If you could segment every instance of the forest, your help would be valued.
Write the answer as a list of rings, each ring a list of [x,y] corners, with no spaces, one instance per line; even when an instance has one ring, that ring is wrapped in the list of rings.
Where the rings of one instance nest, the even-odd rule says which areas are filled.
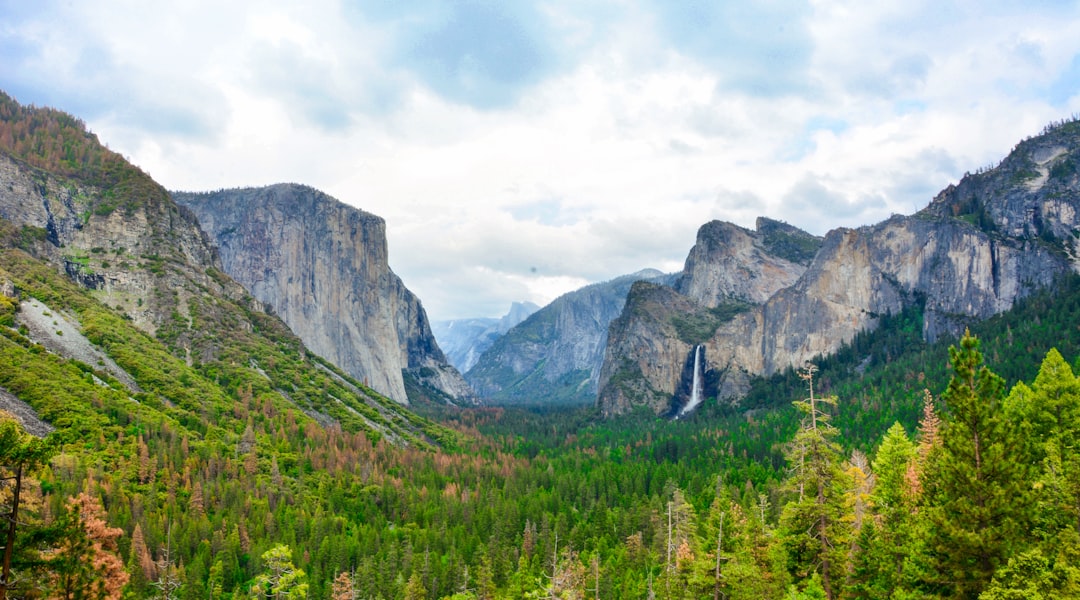
[[[206,296],[150,336],[33,252],[44,232],[0,222],[0,386],[56,429],[44,437],[32,436],[8,414],[0,415],[1,600],[5,598],[375,599],[886,598],[1080,598],[1080,380],[1080,276],[1068,277],[954,339],[924,344],[921,307],[890,315],[835,354],[756,382],[738,405],[708,401],[686,420],[657,420],[650,412],[603,421],[595,410],[463,408],[421,403],[406,412],[307,352],[282,324],[244,302]],[[100,191],[86,218],[104,217],[117,208],[134,211],[159,189],[149,178],[100,146],[78,121],[56,111],[21,107],[0,97],[0,150],[19,163]],[[30,298],[79,322],[83,334],[138,382],[134,392],[99,365],[63,358],[33,340],[19,320],[20,303]],[[198,360],[183,360],[191,339],[215,347]],[[169,260],[141,257],[134,267],[168,272]]]
[[[237,431],[212,435],[94,393],[89,373],[34,346],[9,327],[2,341],[2,386],[19,390],[19,372],[49,373],[54,412],[43,411],[60,429],[43,440],[25,434],[9,419],[0,431],[6,508],[10,514],[14,477],[21,476],[18,522],[11,561],[10,597],[77,598],[757,598],[1057,598],[1079,593],[1080,460],[1073,449],[1080,431],[1080,384],[1059,351],[1048,350],[1039,366],[1025,349],[1009,362],[1030,364],[1035,376],[1010,387],[984,363],[980,340],[972,335],[953,342],[942,374],[889,375],[887,366],[913,367],[912,357],[935,349],[914,347],[866,373],[840,377],[842,353],[818,367],[794,373],[797,391],[768,408],[707,410],[684,422],[634,418],[603,422],[590,412],[426,408],[461,434],[462,448],[399,446],[311,423],[303,414],[239,390]],[[1025,312],[1042,310],[1050,298],[1074,303],[1078,294],[1052,290],[981,328],[989,334],[1035,325]],[[904,334],[904,317],[857,344],[864,353]],[[762,381],[757,386],[787,391],[786,374]],[[857,380],[870,386],[853,402]]]

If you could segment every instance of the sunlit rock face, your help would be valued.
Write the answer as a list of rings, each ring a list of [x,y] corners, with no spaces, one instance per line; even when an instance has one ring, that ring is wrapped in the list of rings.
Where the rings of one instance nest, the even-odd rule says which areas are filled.
[[[381,393],[401,403],[408,403],[403,373],[410,373],[419,381],[442,392],[455,401],[472,399],[472,392],[458,371],[448,364],[436,342],[421,303],[389,268],[384,220],[379,217],[350,207],[315,189],[299,185],[281,184],[267,187],[230,190],[208,193],[173,193],[178,203],[191,209],[219,249],[223,268],[255,297],[272,308],[303,341],[307,347]]]
[[[730,345],[730,340],[716,337],[718,332],[735,326],[753,329],[757,307],[781,290],[794,284],[808,267],[823,240],[782,222],[761,218],[754,231],[716,220],[702,225],[681,274],[672,287],[640,284],[631,289],[621,316],[612,323],[599,382],[599,406],[605,415],[621,414],[643,405],[656,414],[679,415],[694,399],[694,373],[704,378],[700,393],[715,395],[715,387],[725,379],[722,360],[746,352]]]
[[[1021,143],[997,167],[972,175],[945,189],[923,210],[911,216],[896,216],[872,226],[829,231],[810,261],[802,262],[813,246],[790,230],[783,237],[782,250],[770,257],[754,234],[730,224],[710,223],[703,227],[676,290],[640,290],[629,298],[623,313],[613,324],[599,387],[598,404],[604,415],[620,414],[642,405],[659,414],[670,414],[686,401],[687,379],[694,371],[686,366],[697,342],[705,346],[705,396],[731,400],[744,393],[751,375],[768,375],[838,349],[859,331],[877,327],[880,317],[917,304],[923,307],[923,335],[928,341],[961,333],[966,323],[1004,312],[1020,299],[1078,265],[1080,216],[1080,123],[1068,123]],[[747,301],[749,308],[715,324],[707,322],[707,312],[733,300]],[[671,325],[696,319],[706,330]]]

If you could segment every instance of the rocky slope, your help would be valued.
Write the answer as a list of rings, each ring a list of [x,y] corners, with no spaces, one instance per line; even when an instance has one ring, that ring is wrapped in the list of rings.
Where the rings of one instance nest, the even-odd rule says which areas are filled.
[[[591,285],[559,297],[499,338],[464,376],[481,397],[492,403],[515,403],[580,404],[594,402],[609,324],[621,313],[629,289],[634,282],[641,280],[672,282],[673,277],[654,270],[646,270],[602,283]]]
[[[440,347],[444,352],[450,363],[463,374],[475,365],[481,355],[502,335],[540,309],[536,304],[529,302],[514,302],[506,315],[500,318],[474,318],[432,322],[432,330]]]
[[[384,221],[379,217],[348,206],[312,188],[290,184],[202,193],[172,193],[175,200],[192,211],[219,249],[224,270],[280,316],[311,350],[381,393],[402,403],[408,403],[404,377],[409,376],[457,401],[471,399],[472,391],[458,372],[448,364],[433,335],[421,303],[389,268]]]
[[[919,302],[924,308],[924,337],[928,340],[959,333],[972,319],[983,319],[1010,308],[1015,301],[1077,266],[1077,232],[1080,226],[1080,121],[1056,125],[1037,137],[1021,142],[997,168],[971,175],[940,193],[927,208],[912,216],[896,216],[872,226],[830,231],[807,270],[793,284],[780,288],[764,302],[722,324],[703,342],[706,360],[706,397],[737,398],[751,375],[771,373],[832,352],[862,329],[875,327],[879,317]],[[667,321],[687,310],[674,300],[656,301],[644,296],[639,302],[632,298],[611,333],[597,402],[605,414],[617,414],[644,405],[660,415],[685,402],[678,390],[688,389],[686,364],[693,348],[689,340],[671,333]],[[709,289],[730,284],[718,279],[703,287],[681,286],[696,306],[709,306]],[[668,311],[638,307],[648,300],[669,307]]]
[[[74,117],[53,109],[24,107],[0,91],[0,331],[6,357],[1,388],[24,404],[5,401],[4,406],[28,406],[48,423],[70,425],[101,411],[106,422],[132,410],[153,421],[164,418],[191,428],[194,435],[228,439],[251,425],[250,415],[285,417],[296,426],[335,425],[350,433],[366,432],[370,440],[423,445],[455,436],[380,395],[331,364],[312,355],[282,321],[224,272],[216,250],[191,211],[176,204],[165,189],[119,155],[108,150]],[[33,364],[29,378],[19,364]],[[101,389],[88,394],[85,385]]]
[[[245,290],[233,280],[220,276],[220,264],[213,246],[200,229],[195,215],[174,203],[164,189],[116,155],[103,154],[104,172],[113,176],[65,177],[34,167],[9,152],[0,152],[0,218],[20,229],[20,244],[39,258],[57,266],[101,301],[122,311],[135,325],[153,336],[161,327],[174,325],[174,314],[187,315],[191,300],[208,293],[237,301],[251,300]],[[176,342],[190,355],[199,351],[213,354],[213,347],[194,348],[192,336],[180,330]],[[96,144],[96,138],[84,143]]]

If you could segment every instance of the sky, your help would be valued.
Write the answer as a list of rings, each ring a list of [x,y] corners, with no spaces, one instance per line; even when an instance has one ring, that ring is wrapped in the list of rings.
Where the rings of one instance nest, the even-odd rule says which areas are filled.
[[[821,236],[835,227],[857,227],[921,209],[941,190],[967,173],[1000,161],[1018,141],[1037,134],[1049,123],[1080,114],[1080,2],[903,0],[719,1],[677,0],[513,1],[173,0],[0,0],[0,87],[22,103],[57,107],[82,119],[101,140],[172,190],[199,191],[296,181],[385,219],[391,267],[422,301],[431,320],[503,315],[514,301],[545,303],[577,287],[645,269],[680,270],[701,225],[716,218],[752,228],[758,215],[779,219]]]

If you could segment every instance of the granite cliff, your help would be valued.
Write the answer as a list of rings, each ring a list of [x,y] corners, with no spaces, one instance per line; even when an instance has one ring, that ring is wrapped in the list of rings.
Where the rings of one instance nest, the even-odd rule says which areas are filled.
[[[37,257],[52,263],[91,292],[98,300],[123,311],[138,327],[151,335],[173,322],[173,314],[179,305],[181,314],[188,313],[188,301],[206,291],[238,301],[248,295],[243,288],[230,278],[217,276],[221,265],[212,244],[202,232],[193,213],[173,203],[165,190],[129,165],[127,189],[117,192],[118,185],[58,176],[33,167],[7,153],[0,153],[0,217],[21,230],[23,246]],[[180,334],[179,343],[191,352],[186,334]],[[108,161],[121,161],[120,157],[107,156]]]
[[[834,351],[861,330],[875,328],[880,317],[917,303],[924,308],[923,336],[928,340],[960,333],[967,323],[1008,310],[1014,302],[1077,266],[1077,234],[1080,222],[1080,122],[1074,121],[1048,128],[1042,135],[1021,142],[997,167],[967,176],[943,191],[923,210],[911,216],[896,216],[875,225],[830,231],[798,280],[780,284],[761,302],[717,325],[710,335],[689,339],[671,325],[710,308],[721,297],[754,300],[748,290],[738,288],[739,277],[712,276],[703,286],[680,282],[678,295],[641,289],[631,295],[621,316],[612,324],[597,401],[604,415],[618,414],[643,405],[658,414],[671,414],[684,404],[693,369],[687,366],[698,343],[704,350],[706,397],[738,398],[751,375],[767,375]],[[705,262],[726,273],[733,271],[730,257],[746,244],[721,239],[729,254],[701,252],[701,237],[686,264]]]
[[[689,400],[692,390],[695,347],[705,344],[704,356],[714,357],[707,345],[719,329],[758,307],[778,291],[793,284],[803,275],[822,242],[820,238],[778,221],[759,217],[753,231],[728,223],[713,220],[701,227],[681,273],[672,288],[640,283],[631,288],[623,312],[611,325],[599,379],[600,406],[605,415],[627,412],[637,405],[646,405],[658,414],[676,414]],[[705,370],[705,390],[715,389],[718,371],[713,360],[713,368]]]
[[[449,365],[437,344],[420,301],[389,268],[384,221],[377,216],[352,208],[317,190],[302,185],[280,184],[267,187],[229,190],[207,193],[172,193],[176,202],[192,211],[219,250],[224,271],[243,285],[253,296],[272,308],[311,350],[393,400],[408,404],[405,376],[455,402],[471,400],[473,393],[458,371]]]
[[[531,403],[562,404],[587,404],[595,401],[597,387],[609,325],[621,312],[631,285],[640,280],[672,282],[672,276],[653,270],[646,270],[605,282],[591,285],[561,296],[498,338],[465,375],[467,380],[485,401],[497,404]]]

